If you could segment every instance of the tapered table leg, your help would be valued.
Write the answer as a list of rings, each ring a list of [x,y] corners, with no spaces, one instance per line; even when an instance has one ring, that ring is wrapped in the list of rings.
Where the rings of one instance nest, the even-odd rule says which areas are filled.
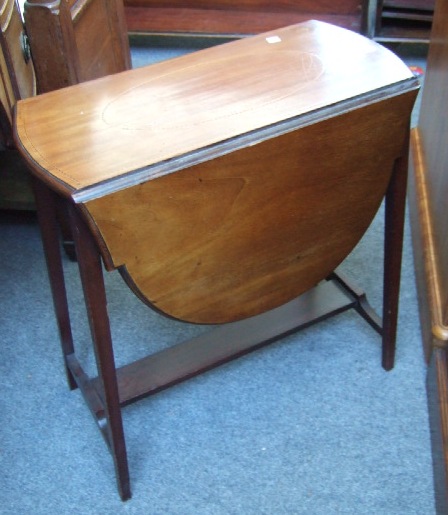
[[[70,206],[70,216],[86,305],[94,347],[97,366],[100,391],[103,400],[107,426],[104,433],[113,457],[120,497],[124,500],[131,498],[129,475],[125,442],[118,388],[114,355],[107,308],[107,302],[100,256],[97,247],[89,230],[74,206]]]
[[[68,381],[70,389],[76,389],[76,383],[67,365],[67,356],[74,354],[74,347],[69,314],[66,290],[62,262],[60,235],[57,212],[57,197],[55,193],[38,180],[33,177],[33,185],[40,228],[54,306],[60,337]]]
[[[408,164],[409,138],[407,134],[402,155],[395,163],[394,168],[386,195],[385,208],[385,240],[384,251],[383,320],[382,343],[382,365],[385,370],[390,370],[394,366],[398,312],[402,257],[405,212]]]

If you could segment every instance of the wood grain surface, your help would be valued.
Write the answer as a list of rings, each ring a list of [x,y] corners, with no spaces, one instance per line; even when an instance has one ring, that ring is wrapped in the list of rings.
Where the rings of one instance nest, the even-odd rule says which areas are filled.
[[[407,67],[392,53],[375,43],[349,31],[318,22],[307,22],[278,31],[230,43],[144,68],[133,70],[41,96],[38,101],[22,101],[17,108],[17,142],[37,174],[64,194],[69,195],[94,188],[94,196],[100,196],[128,185],[179,169],[179,159],[212,149],[211,157],[238,147],[238,138],[268,127],[273,129],[286,120],[295,120],[291,129],[309,123],[311,118],[332,116],[349,108],[345,103],[364,95],[364,102],[391,93],[382,89],[405,83],[405,89],[412,86],[412,76]],[[223,151],[217,148],[230,141]]]
[[[352,250],[370,224],[384,196],[396,160],[402,156],[411,111],[418,85],[407,67],[389,51],[356,34],[318,22],[311,22],[203,51],[185,57],[41,96],[39,100],[20,102],[17,111],[17,141],[37,176],[55,189],[80,204],[109,269],[119,268],[136,294],[161,312],[182,320],[199,323],[221,323],[242,319],[272,309],[294,298],[326,278]]]
[[[409,113],[415,97],[412,93],[400,98],[377,103],[192,167],[89,202],[85,204],[104,240],[114,267],[126,266],[125,276],[133,287],[155,307],[177,318],[202,323],[220,323],[247,317],[283,304],[314,286],[336,268],[354,247],[369,225],[384,195],[395,160],[401,154]]]

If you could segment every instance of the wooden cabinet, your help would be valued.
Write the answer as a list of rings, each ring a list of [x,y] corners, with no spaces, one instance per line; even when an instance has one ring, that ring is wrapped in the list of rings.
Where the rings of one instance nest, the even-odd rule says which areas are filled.
[[[379,41],[419,41],[428,42],[434,7],[434,0],[341,0],[337,1],[323,0],[281,0],[276,2],[267,0],[218,0],[214,1],[196,0],[185,1],[177,0],[124,0],[127,23],[130,32],[234,35],[243,34],[253,34],[312,19],[323,21],[362,33]]]
[[[429,39],[434,9],[435,0],[379,0],[377,8],[377,16],[375,32],[375,39],[379,41],[428,41]]]
[[[131,32],[167,32],[225,34],[252,34],[266,31],[312,19],[324,21],[360,32],[364,32],[367,0],[340,0],[336,2],[332,0],[280,0],[276,1],[262,0],[218,0],[214,1],[198,0],[183,1],[179,0],[124,0],[128,27]]]
[[[447,214],[448,182],[448,127],[446,121],[448,117],[448,69],[446,65],[448,58],[448,1],[437,0],[418,126],[412,131],[411,146],[409,206],[410,210],[422,334],[426,356],[429,362],[427,385],[432,444],[437,513],[448,514],[448,218]]]

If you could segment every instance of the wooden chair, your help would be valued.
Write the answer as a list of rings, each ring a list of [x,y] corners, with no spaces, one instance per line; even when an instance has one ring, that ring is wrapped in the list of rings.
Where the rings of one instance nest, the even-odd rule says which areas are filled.
[[[14,148],[11,130],[12,112],[17,100],[129,69],[131,65],[130,52],[122,0],[76,0],[42,1],[30,0],[24,4],[25,31],[17,0],[0,0],[1,41],[0,136],[1,161],[0,168],[0,208],[17,209],[34,209],[34,199],[28,180],[28,171]],[[73,255],[70,233],[66,230],[64,239],[67,252]]]
[[[122,0],[68,0],[50,1],[30,0],[25,3],[24,16],[25,24],[36,75],[38,93],[44,93],[126,70],[131,68],[130,48],[124,16],[123,4]],[[66,216],[62,211],[60,215],[61,220],[63,245],[68,256],[75,259],[73,240]]]
[[[126,70],[131,67],[130,51],[122,0],[66,0],[52,1],[28,0],[25,4],[24,16],[27,33],[36,73],[38,92],[42,93]]]
[[[448,206],[448,67],[448,3],[443,0],[438,0],[436,4],[418,126],[412,131],[411,138],[410,210],[423,343],[425,356],[429,364],[427,382],[432,441],[437,513],[448,513]]]
[[[0,38],[0,208],[7,209],[32,209],[34,201],[31,191],[27,168],[15,148],[12,135],[12,128],[13,108],[18,100],[35,95],[36,91],[36,84],[33,66],[29,56],[20,10],[16,0],[0,0],[0,23],[1,27]]]

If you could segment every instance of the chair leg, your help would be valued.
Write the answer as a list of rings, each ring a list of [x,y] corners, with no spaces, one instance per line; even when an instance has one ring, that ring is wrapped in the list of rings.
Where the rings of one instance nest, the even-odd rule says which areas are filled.
[[[60,336],[61,346],[64,358],[67,377],[70,389],[75,389],[77,386],[67,364],[67,356],[74,354],[74,347],[69,314],[66,290],[62,262],[60,240],[60,233],[57,218],[57,198],[55,194],[40,181],[33,178],[33,187],[35,196],[36,206],[47,267],[55,312]]]
[[[113,457],[117,480],[118,488],[122,501],[131,498],[129,475],[125,442],[115,364],[109,320],[107,310],[107,302],[100,256],[95,242],[87,226],[74,206],[70,206],[70,217],[78,261],[94,347],[100,385],[107,422],[106,439]]]
[[[382,343],[382,365],[385,370],[390,370],[394,367],[400,286],[403,240],[405,215],[409,144],[406,136],[406,143],[401,157],[396,160],[386,195],[385,210],[385,238],[384,249],[383,320]]]

